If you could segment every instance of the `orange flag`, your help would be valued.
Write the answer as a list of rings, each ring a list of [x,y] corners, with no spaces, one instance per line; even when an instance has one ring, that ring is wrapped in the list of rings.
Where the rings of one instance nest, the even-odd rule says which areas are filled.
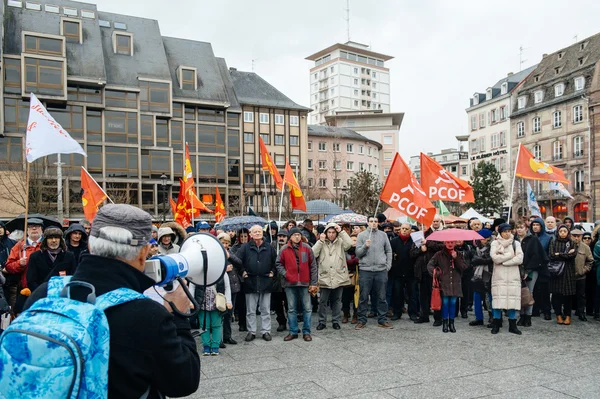
[[[430,226],[436,214],[436,209],[427,196],[419,184],[408,166],[397,152],[380,196],[380,200],[395,208],[404,214],[422,223],[427,226]]]
[[[215,212],[215,218],[217,223],[221,222],[227,214],[224,205],[223,201],[222,201],[218,187],[216,187],[216,192],[215,209],[214,214]]]
[[[430,200],[438,200],[454,202],[467,202],[471,203],[475,202],[473,191],[472,187],[465,181],[456,177],[448,171],[433,159],[422,153],[420,155],[421,181],[421,185],[427,193]]]
[[[104,202],[108,197],[106,194],[84,167],[81,167],[81,195],[84,213],[87,220],[91,222],[95,217],[95,216],[98,211],[98,206]]]
[[[303,195],[294,173],[286,159],[286,162],[284,178],[290,189],[290,199],[292,206],[292,210],[301,210],[306,212],[306,203]]]
[[[197,196],[194,189],[194,179],[190,160],[189,149],[186,141],[186,154],[184,170],[182,182],[181,186],[181,190],[184,194],[189,204],[190,209],[193,209],[194,216],[199,216],[200,212],[212,213],[212,211],[206,207],[206,206]]]
[[[566,184],[570,184],[570,181],[565,176],[563,171],[556,167],[543,162],[535,158],[531,152],[524,146],[520,143],[519,148],[518,157],[516,165],[516,176],[526,179],[535,180],[558,182]]]
[[[279,172],[273,162],[269,154],[265,144],[262,138],[263,137],[259,137],[260,149],[262,164],[262,169],[270,172],[274,179],[276,186],[278,190],[283,190],[283,181],[281,176]]]

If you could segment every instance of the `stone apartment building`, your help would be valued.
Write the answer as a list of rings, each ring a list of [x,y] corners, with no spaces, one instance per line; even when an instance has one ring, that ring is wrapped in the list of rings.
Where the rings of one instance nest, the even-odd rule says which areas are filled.
[[[567,187],[574,198],[570,199],[548,190],[548,183],[530,181],[537,197],[543,216],[553,215],[562,219],[568,215],[574,217],[575,221],[592,221],[595,205],[592,189],[591,178],[593,153],[590,111],[592,107],[591,95],[599,90],[598,73],[598,62],[600,58],[600,33],[550,54],[545,54],[539,64],[514,92],[511,117],[512,147],[512,165],[515,165],[518,144],[523,144],[537,157],[543,161],[563,169],[571,184]],[[514,210],[520,215],[526,212],[524,192],[525,182],[521,179],[515,190]]]
[[[210,207],[214,206],[214,192],[217,185],[230,213],[242,213],[248,204],[255,205],[261,191],[255,171],[260,168],[258,134],[269,136],[270,148],[277,161],[282,154],[297,164],[301,175],[306,173],[306,155],[307,129],[306,116],[309,109],[296,104],[255,74],[229,70],[224,59],[215,57],[210,43],[162,36],[156,20],[103,12],[93,4],[65,0],[47,1],[8,1],[0,11],[0,19],[3,23],[2,61],[3,77],[0,82],[0,183],[17,180],[25,171],[23,147],[29,108],[29,92],[35,93],[53,116],[84,148],[88,157],[76,155],[63,156],[63,190],[65,218],[82,218],[80,194],[80,167],[84,166],[113,199],[142,207],[156,218],[170,212],[168,197],[177,197],[187,141],[199,197]],[[47,193],[39,199],[48,206],[50,215],[56,207],[56,182],[56,155],[37,160],[32,167],[43,181]],[[8,210],[0,208],[0,217],[9,217],[21,211],[17,205]],[[11,191],[0,186],[0,196]],[[6,179],[7,174],[18,178]],[[0,203],[8,202],[5,196]]]

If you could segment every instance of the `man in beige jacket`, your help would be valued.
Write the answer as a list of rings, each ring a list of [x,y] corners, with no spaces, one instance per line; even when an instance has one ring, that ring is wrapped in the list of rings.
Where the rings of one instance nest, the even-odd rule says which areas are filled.
[[[577,312],[580,321],[587,321],[585,308],[586,304],[586,275],[591,270],[594,260],[591,250],[587,244],[582,241],[583,232],[579,229],[573,229],[571,232],[572,239],[578,244],[577,254],[575,258],[576,284]]]
[[[352,247],[352,241],[346,232],[341,229],[336,223],[329,223],[326,227],[325,232],[321,234],[319,239],[312,248],[318,264],[318,280],[321,294],[320,295],[318,311],[319,317],[319,323],[316,330],[321,330],[326,328],[327,313],[327,303],[329,300],[332,311],[332,323],[334,329],[339,330],[342,315],[341,308],[342,306],[341,299],[344,286],[350,285],[350,282],[346,260],[346,252]]]

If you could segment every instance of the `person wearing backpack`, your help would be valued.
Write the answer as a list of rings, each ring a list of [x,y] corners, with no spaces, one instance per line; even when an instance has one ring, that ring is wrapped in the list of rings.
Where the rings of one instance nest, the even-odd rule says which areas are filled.
[[[54,277],[34,291],[25,304],[24,311],[3,334],[0,340],[0,362],[3,366],[0,382],[2,393],[8,397],[53,398],[148,398],[177,397],[190,395],[197,390],[200,379],[200,361],[190,329],[188,318],[172,312],[167,299],[180,311],[188,311],[190,302],[181,287],[164,295],[165,305],[143,296],[142,292],[154,285],[155,281],[143,273],[151,232],[151,215],[131,205],[109,204],[102,207],[95,217],[89,239],[90,254],[83,257],[65,291],[66,278]],[[68,367],[53,368],[55,359]],[[16,342],[20,343],[19,352],[13,350]],[[21,356],[25,348],[30,357]],[[79,379],[72,380],[76,369]],[[81,331],[81,325],[89,327]],[[30,383],[34,377],[37,384]],[[62,290],[65,297],[59,297]],[[78,325],[70,320],[78,320]]]

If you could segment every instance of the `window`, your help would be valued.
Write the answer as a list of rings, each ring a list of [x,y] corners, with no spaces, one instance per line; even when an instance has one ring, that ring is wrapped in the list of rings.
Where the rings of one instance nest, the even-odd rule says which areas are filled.
[[[333,152],[340,152],[340,144],[338,143],[334,143],[332,144],[333,150]]]
[[[533,148],[533,156],[537,159],[541,159],[542,155],[541,146],[539,145],[535,145]]]
[[[275,157],[275,161],[276,165],[285,165],[285,157],[284,155],[280,155],[276,154]]]
[[[102,104],[102,90],[97,88],[92,87],[88,87],[77,85],[67,85],[67,95],[69,101],[84,102],[88,102],[98,104]]]
[[[140,111],[163,113],[169,114],[171,111],[171,105],[170,96],[171,90],[170,83],[166,83],[138,80],[138,84],[140,88]]]
[[[284,145],[285,143],[285,136],[283,135],[275,135],[275,145]]]
[[[581,192],[585,191],[584,175],[584,171],[580,170],[579,171],[575,171],[575,175],[574,173],[575,179],[575,191],[577,192]]]
[[[285,119],[284,115],[280,114],[275,114],[275,124],[278,125],[284,125],[284,121]]]
[[[383,139],[383,144],[386,145],[392,145],[393,143],[393,136],[384,136]]]
[[[561,127],[562,123],[561,122],[561,111],[557,111],[553,113],[553,127],[556,128],[557,128]]]
[[[134,144],[138,143],[138,130],[137,113],[129,112],[109,111],[105,111],[105,141],[108,142],[123,143]]]
[[[492,90],[491,88],[486,90],[486,100],[490,100],[492,97]]]
[[[471,117],[471,130],[476,130],[477,128],[477,116],[473,115]]]
[[[524,137],[525,128],[524,126],[524,122],[518,122],[517,125],[517,137]]]
[[[393,153],[391,151],[387,151],[385,152],[384,153],[384,160],[392,160],[393,156]]]
[[[495,134],[491,135],[491,149],[494,149],[498,147],[499,145],[499,138],[498,134]]]
[[[250,165],[254,165],[255,161],[254,153],[244,153],[244,164]]]
[[[319,160],[318,162],[319,166],[319,170],[326,170],[327,168],[327,161],[325,160]]]
[[[80,21],[78,21],[63,19],[61,25],[61,35],[65,36],[66,42],[69,43],[81,43],[81,25]]]
[[[225,130],[224,126],[219,126],[198,124],[197,128],[198,134],[198,152],[211,153],[225,154]]]
[[[117,54],[132,56],[133,55],[132,36],[131,34],[117,33],[113,31],[113,38],[114,52]]]
[[[347,144],[347,152],[349,153],[353,153],[353,144]]]
[[[358,81],[359,83],[358,79],[354,78],[356,79],[353,79],[353,84],[356,86],[358,86]]]
[[[260,138],[262,139],[265,144],[270,144],[270,134],[266,133],[268,134],[260,134]]]
[[[244,112],[244,122],[246,122],[250,123],[254,122],[254,113],[252,112]]]
[[[198,159],[199,163],[197,176],[196,178],[198,182],[203,183],[226,183],[226,176],[225,157],[199,156]]]
[[[318,150],[322,152],[325,151],[326,151],[326,143],[324,142],[319,142],[318,145]]]
[[[180,88],[184,90],[196,90],[197,86],[196,69],[180,67],[179,75],[180,83]]]
[[[260,116],[260,124],[269,124],[269,114],[267,113],[260,113],[259,118]]]
[[[342,169],[342,161],[336,161],[338,160],[334,161],[334,166],[333,170],[337,171],[341,171]]]
[[[63,49],[64,43],[63,38],[59,39],[55,38],[41,37],[25,34],[25,53],[45,55],[58,56],[62,57],[64,53]]]
[[[42,94],[56,96],[65,96],[64,68],[64,62],[44,59],[40,59],[29,57],[25,57],[25,90],[27,93],[34,92],[37,94]]]
[[[575,81],[575,91],[579,91],[584,89],[585,82],[585,78],[583,77],[576,77],[574,83]]]
[[[17,94],[21,94],[21,63],[20,59],[5,58],[2,66],[4,70],[4,92],[9,93]]]
[[[492,123],[494,123],[498,122],[498,109],[493,109],[491,112],[491,119]]]
[[[308,187],[313,187],[314,185],[314,180],[313,178],[309,178],[308,181]]]
[[[501,85],[501,95],[503,95],[507,93],[508,84],[507,82],[503,82]]]
[[[486,126],[485,121],[485,115],[486,114],[483,113],[479,114],[479,127],[482,128]]]
[[[525,96],[520,96],[522,97],[518,97],[518,109],[522,109],[525,108],[527,100],[527,97]]]
[[[361,154],[364,154],[364,147],[363,145],[359,145],[359,152],[357,153]]]
[[[154,146],[154,119],[152,115],[140,115],[141,123],[141,145],[146,146]]]
[[[559,97],[563,95],[564,91],[564,83],[559,83],[554,86],[555,97]]]
[[[534,102],[535,104],[539,103],[543,101],[544,93],[542,90],[539,90],[534,93]]]
[[[94,19],[95,19],[95,12],[93,11],[85,10],[81,10],[81,15],[83,18]]]
[[[312,151],[313,143],[312,141],[308,141],[307,147],[308,149],[308,151]]]
[[[471,142],[471,147],[470,145],[471,153],[473,154],[477,152],[478,146],[478,140],[476,139],[472,139]]]
[[[347,170],[352,171],[354,170],[354,162],[352,161],[347,161],[346,168]]]
[[[486,148],[485,137],[480,137],[479,139],[479,143],[480,149],[479,147],[480,152],[485,152],[486,150]]]
[[[327,179],[325,178],[320,178],[319,181],[319,188],[326,188],[327,186]]]
[[[573,107],[573,121],[574,123],[578,123],[583,121],[583,108],[581,105],[577,105]]]
[[[313,168],[313,161],[312,159],[308,159],[307,162],[309,171],[310,170],[314,169]]]
[[[500,120],[504,121],[507,118],[506,107],[502,106],[501,108],[500,106]]]
[[[573,143],[574,157],[579,157],[583,156],[584,153],[583,148],[583,137],[579,136],[578,136],[573,139]]]
[[[533,119],[532,123],[533,129],[533,133],[539,133],[541,130],[541,118],[539,117],[537,117]]]
[[[372,85],[373,89],[376,89],[377,87],[376,82],[373,82]],[[375,98],[375,93],[373,95]]]
[[[138,156],[136,148],[117,147],[105,146],[105,160],[104,164],[106,169],[106,177],[138,178]],[[169,167],[167,163],[167,171],[170,175]],[[149,172],[148,168],[145,168],[145,172]]]
[[[359,106],[359,101],[358,100],[354,100],[354,106]]]
[[[106,107],[127,108],[132,108],[137,109],[137,93],[108,90],[105,90],[105,103]]]
[[[354,75],[358,75],[359,71],[359,69],[355,67],[354,69],[353,67],[353,73]]]
[[[553,144],[553,160],[561,160],[562,158],[562,143],[559,141],[555,141]]]
[[[474,94],[472,102],[472,105],[478,105],[479,101],[479,96],[478,94]]]
[[[58,6],[52,5],[47,4],[46,6],[45,4],[45,11],[51,13],[60,13],[60,9]]]
[[[389,172],[390,168],[386,168],[388,167],[384,168],[384,175],[386,178],[389,174]]]
[[[364,169],[364,164],[365,163],[361,162],[359,164],[359,171],[363,171]]]
[[[244,183],[247,184],[254,184],[254,174],[245,173],[244,176]]]

